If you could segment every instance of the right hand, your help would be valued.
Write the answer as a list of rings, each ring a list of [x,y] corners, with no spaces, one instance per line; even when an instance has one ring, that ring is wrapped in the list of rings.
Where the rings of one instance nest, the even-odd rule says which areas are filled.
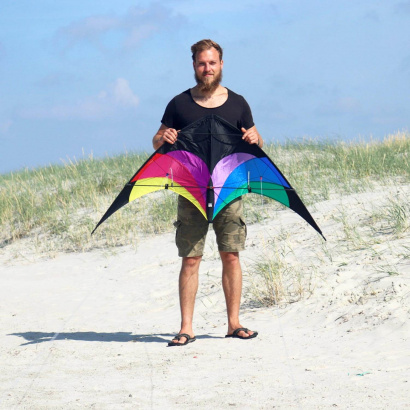
[[[178,134],[177,130],[176,130],[172,128],[167,128],[164,132],[162,136],[162,140],[163,142],[167,142],[171,144],[173,144],[176,142]]]

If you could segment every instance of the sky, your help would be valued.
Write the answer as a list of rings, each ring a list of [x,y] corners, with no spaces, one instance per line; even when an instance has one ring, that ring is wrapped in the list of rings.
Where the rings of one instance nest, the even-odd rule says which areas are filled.
[[[359,140],[381,139],[390,134],[410,129],[410,0],[210,0],[206,1],[186,0],[148,1],[113,0],[0,0],[0,173],[53,164],[61,164],[69,160],[92,157],[102,157],[137,151],[152,152],[152,137],[158,129],[166,104],[177,94],[195,85],[193,74],[190,46],[201,39],[212,38],[224,48],[223,85],[244,96],[250,105],[256,126],[265,140],[282,142],[307,138],[338,140]]]

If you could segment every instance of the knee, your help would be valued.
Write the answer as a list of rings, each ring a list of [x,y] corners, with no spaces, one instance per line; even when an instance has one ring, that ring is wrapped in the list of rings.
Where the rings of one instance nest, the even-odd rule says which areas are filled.
[[[228,267],[235,267],[240,266],[239,255],[239,253],[237,252],[221,252],[221,259],[224,266]]]
[[[181,274],[186,274],[191,275],[197,273],[198,273],[199,265],[201,261],[202,256],[197,256],[199,257],[185,257],[182,259]]]

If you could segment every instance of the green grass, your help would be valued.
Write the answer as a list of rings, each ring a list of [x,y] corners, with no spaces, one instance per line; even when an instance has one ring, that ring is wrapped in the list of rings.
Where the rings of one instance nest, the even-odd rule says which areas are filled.
[[[0,249],[22,238],[31,239],[37,252],[86,251],[94,248],[113,247],[136,243],[140,236],[171,231],[176,212],[176,195],[165,190],[137,200],[121,209],[100,227],[94,235],[90,235],[95,225],[129,179],[149,156],[135,153],[102,159],[89,158],[67,162],[60,166],[51,166],[0,175]],[[265,150],[295,188],[307,206],[330,198],[334,195],[366,191],[376,183],[408,183],[410,172],[409,160],[410,140],[408,133],[397,133],[380,142],[346,144],[310,140],[267,145]],[[247,219],[249,223],[259,222],[272,215],[271,210],[281,206],[265,198],[261,207],[261,197],[245,195]],[[397,232],[405,232],[408,228],[409,208],[392,203],[388,216]]]
[[[401,266],[409,257],[408,248],[399,241],[406,237],[410,230],[410,205],[407,196],[400,186],[409,184],[409,175],[410,139],[408,134],[401,133],[390,137],[379,143],[332,144],[310,141],[282,146],[274,146],[267,148],[272,158],[287,158],[282,168],[284,173],[298,191],[305,203],[311,205],[322,200],[353,193],[371,191],[374,186],[396,187],[390,194],[382,195],[370,204],[362,204],[355,209],[335,205],[333,212],[323,217],[336,223],[331,242],[325,242],[312,238],[313,244],[304,250],[307,257],[295,256],[286,235],[276,235],[265,244],[261,244],[262,251],[256,261],[248,268],[250,285],[249,289],[253,302],[263,306],[292,303],[311,295],[317,281],[327,282],[328,278],[344,268],[362,262],[366,267],[362,275],[374,274],[378,277],[400,276]],[[356,256],[360,255],[357,263]]]
[[[394,177],[399,177],[408,182],[410,171],[410,135],[405,133],[398,133],[388,137],[383,142],[359,143],[333,143],[320,141],[308,140],[296,143],[292,142],[282,145],[272,145],[266,151],[273,160],[277,159],[282,162],[277,164],[282,170],[287,178],[298,191],[300,195],[307,204],[316,202],[325,199],[335,192],[348,193],[362,191],[370,188],[375,181],[382,181]],[[281,159],[285,157],[285,162]]]
[[[294,303],[305,297],[310,296],[312,292],[311,285],[311,276],[314,270],[314,266],[308,266],[297,261],[292,248],[288,243],[287,233],[282,232],[277,237],[269,239],[268,243],[260,245],[263,250],[261,254],[247,269],[250,285],[248,290],[252,296],[253,303],[262,306],[268,306],[286,303]]]

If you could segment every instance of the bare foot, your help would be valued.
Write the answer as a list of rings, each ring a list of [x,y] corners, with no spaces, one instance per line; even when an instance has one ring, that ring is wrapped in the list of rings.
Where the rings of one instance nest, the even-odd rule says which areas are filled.
[[[256,337],[258,333],[243,327],[244,326],[239,325],[238,327],[228,327],[228,330],[227,337],[234,337],[241,338],[243,339]],[[238,329],[242,329],[240,330],[238,332]]]
[[[191,329],[187,331],[184,330],[186,329],[181,329],[177,336],[168,344],[171,345],[181,344],[182,345],[187,344],[187,342],[192,342],[196,340],[193,330]],[[183,336],[183,334],[187,334],[189,337]]]

